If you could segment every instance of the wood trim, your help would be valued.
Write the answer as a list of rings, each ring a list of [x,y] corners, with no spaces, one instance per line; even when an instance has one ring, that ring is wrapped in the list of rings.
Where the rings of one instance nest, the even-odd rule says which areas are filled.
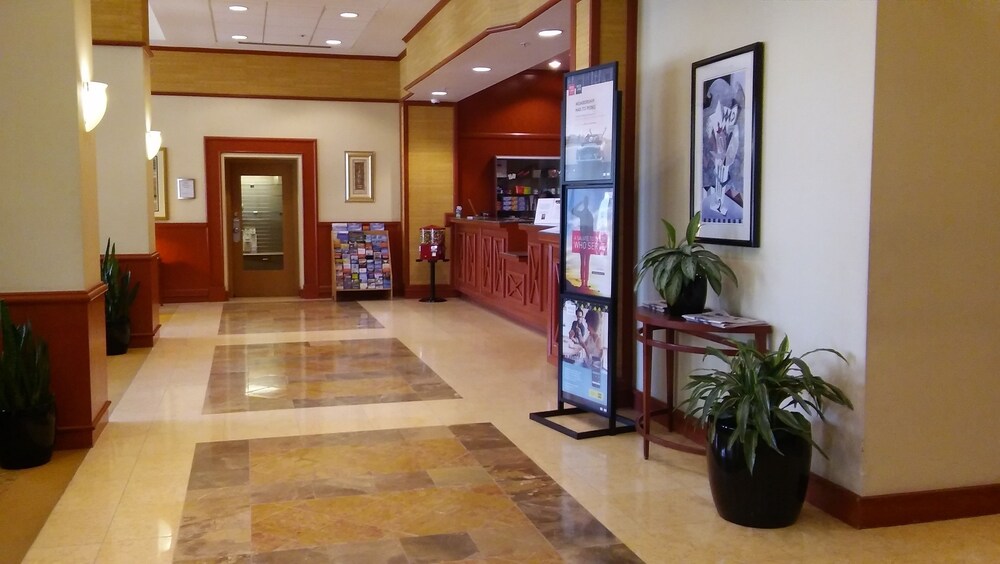
[[[93,301],[107,292],[107,285],[102,282],[87,290],[43,292],[22,292],[0,293],[0,298],[10,305],[16,304],[21,305],[31,305],[65,303],[86,302]]]
[[[176,96],[222,98],[282,100],[317,101],[346,102],[389,103],[396,104],[401,101],[397,99],[381,98],[378,99],[370,98],[334,97],[313,96],[267,95],[233,94],[205,93],[195,93],[164,91],[152,91],[150,95],[165,96]]]
[[[316,139],[290,139],[205,137],[205,155],[208,245],[210,274],[209,283],[209,300],[214,301],[225,301],[228,297],[225,289],[224,242],[223,229],[225,222],[223,216],[222,157],[223,153],[250,153],[268,155],[292,155],[301,157],[302,171],[302,200],[303,256],[304,282],[300,294],[305,299],[319,298],[318,274],[317,143]]]
[[[157,251],[160,257],[159,272],[160,299],[164,303],[177,303],[209,301],[210,271],[208,227],[206,223],[180,223],[156,222],[154,227]]]
[[[601,0],[591,0],[590,24],[589,57],[591,66],[597,65],[603,63],[600,59],[600,37],[601,29],[600,25],[601,19]]]
[[[409,133],[410,129],[409,116],[409,109],[413,102],[407,102],[400,105],[402,166],[401,178],[402,204],[401,217],[403,245],[404,249],[398,254],[405,255],[402,268],[403,292],[404,297],[409,284],[410,276],[410,265],[409,254],[405,250],[409,244],[409,203],[410,199],[409,162]]]
[[[152,347],[155,343],[161,325],[159,321],[160,293],[159,289],[160,277],[159,268],[160,254],[155,251],[149,254],[117,254],[122,270],[130,270],[132,274],[132,280],[139,285],[136,300],[133,304],[130,314],[131,328],[131,338],[129,343],[130,347]]]
[[[448,4],[450,0],[440,0],[402,39],[407,44],[418,32],[426,26],[429,21]]]
[[[573,4],[570,8],[570,21],[569,26],[570,40],[569,57],[567,70],[572,71],[577,70],[576,63],[576,55],[577,35],[576,31],[577,25],[577,12],[579,8],[579,4],[581,0],[572,0]]]
[[[549,0],[517,22],[507,25],[491,27],[478,34],[449,55],[404,86],[403,89],[408,91],[414,86],[471,48],[490,34],[503,31],[520,28],[529,23],[536,17],[562,0]]]
[[[526,140],[557,141],[561,139],[561,134],[534,133],[516,132],[467,132],[456,135],[460,139],[503,139]]]
[[[407,285],[404,294],[404,298],[409,299],[420,299],[430,296],[430,284]],[[451,298],[458,298],[462,295],[449,284],[436,284],[435,293],[436,297]]]
[[[277,51],[226,49],[157,46],[152,48],[152,52],[175,52],[221,54],[252,55],[310,58],[379,61],[398,62],[398,57],[365,55],[353,55],[291,52]]]
[[[139,41],[129,41],[107,40],[93,40],[92,45],[97,46],[112,46],[135,47],[149,48],[146,43]]]

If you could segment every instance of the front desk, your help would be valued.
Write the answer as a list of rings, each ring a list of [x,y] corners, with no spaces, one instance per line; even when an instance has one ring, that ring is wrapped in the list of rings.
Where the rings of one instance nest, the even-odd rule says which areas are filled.
[[[548,337],[548,358],[554,362],[558,354],[558,307],[559,255],[560,235],[540,232],[548,227],[510,221],[483,219],[460,219],[450,218],[448,224],[452,229],[452,286],[465,297],[525,326],[545,333]]]

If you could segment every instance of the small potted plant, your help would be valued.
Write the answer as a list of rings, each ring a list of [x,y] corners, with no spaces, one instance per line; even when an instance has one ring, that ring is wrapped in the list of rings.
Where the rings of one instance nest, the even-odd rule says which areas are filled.
[[[50,373],[48,349],[44,341],[34,338],[30,323],[19,325],[13,323],[9,310],[5,302],[0,299],[0,338],[2,345],[0,352],[0,467],[7,469],[19,469],[35,467],[46,463],[51,459],[55,434],[55,400],[50,388]]]
[[[675,226],[661,219],[667,234],[666,244],[651,249],[642,256],[636,266],[636,291],[646,275],[650,274],[655,289],[667,304],[669,314],[675,316],[704,311],[708,284],[717,295],[721,294],[723,277],[728,278],[738,286],[736,275],[718,256],[695,241],[700,225],[701,215],[699,211],[689,222],[684,239],[677,242]]]
[[[114,245],[108,240],[105,252],[101,261],[101,279],[108,287],[105,295],[106,331],[106,354],[111,355],[119,355],[127,352],[131,335],[130,322],[130,309],[137,296],[138,284],[131,285],[131,271],[121,272]]]
[[[759,352],[752,343],[729,341],[734,350],[732,355],[708,346],[706,354],[724,362],[725,368],[696,370],[686,388],[691,395],[681,404],[707,428],[708,444],[707,454],[710,485],[717,510],[725,520],[750,527],[775,528],[791,525],[797,518],[804,501],[809,478],[812,447],[827,455],[812,439],[810,420],[803,414],[816,414],[823,420],[827,402],[853,409],[851,402],[841,390],[814,374],[804,358],[814,352],[828,352],[845,361],[843,355],[832,349],[815,349],[798,357],[792,356],[787,335],[775,351]]]

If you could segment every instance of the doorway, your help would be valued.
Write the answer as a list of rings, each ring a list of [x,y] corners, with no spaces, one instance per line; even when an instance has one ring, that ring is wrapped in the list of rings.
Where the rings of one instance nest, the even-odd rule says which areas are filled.
[[[298,160],[285,158],[226,158],[224,187],[229,233],[226,242],[228,261],[229,294],[233,297],[278,297],[299,295],[298,194]]]

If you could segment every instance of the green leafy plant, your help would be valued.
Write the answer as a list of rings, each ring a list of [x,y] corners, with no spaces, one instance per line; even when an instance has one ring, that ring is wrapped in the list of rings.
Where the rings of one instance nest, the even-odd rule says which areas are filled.
[[[710,442],[715,436],[717,422],[721,419],[732,419],[736,429],[727,442],[729,447],[741,442],[748,469],[752,472],[758,443],[763,443],[780,453],[774,434],[776,429],[781,429],[803,438],[828,458],[825,452],[812,439],[810,422],[802,412],[809,414],[815,413],[824,421],[824,400],[853,409],[851,402],[841,390],[813,373],[804,358],[815,352],[828,352],[847,362],[843,355],[836,350],[824,348],[811,350],[800,357],[792,356],[787,335],[775,351],[759,352],[752,342],[728,341],[736,352],[731,356],[713,347],[706,347],[706,357],[713,356],[726,364],[724,369],[702,369],[695,372],[684,389],[690,391],[690,396],[680,405],[693,407],[688,414],[699,419],[703,427],[707,425]],[[791,411],[796,407],[803,411]]]
[[[651,249],[642,256],[636,266],[636,276],[635,289],[638,290],[640,283],[648,273],[652,277],[653,287],[670,306],[675,304],[684,286],[695,281],[699,277],[704,277],[717,295],[721,293],[723,276],[728,278],[738,286],[736,275],[718,256],[695,241],[700,225],[701,215],[699,211],[689,222],[684,239],[678,242],[674,226],[665,220],[661,219],[667,234],[666,244]]]
[[[131,285],[131,271],[121,272],[115,249],[109,238],[107,242],[106,249],[101,261],[101,279],[108,287],[105,295],[106,317],[106,323],[111,324],[129,320],[130,309],[137,296],[138,288],[138,283]]]
[[[0,299],[0,337],[2,344],[0,351],[0,413],[19,414],[35,414],[48,412],[54,404],[54,397],[50,389],[50,369],[48,349],[45,341],[34,338],[30,322],[20,325],[13,323],[7,304]]]

